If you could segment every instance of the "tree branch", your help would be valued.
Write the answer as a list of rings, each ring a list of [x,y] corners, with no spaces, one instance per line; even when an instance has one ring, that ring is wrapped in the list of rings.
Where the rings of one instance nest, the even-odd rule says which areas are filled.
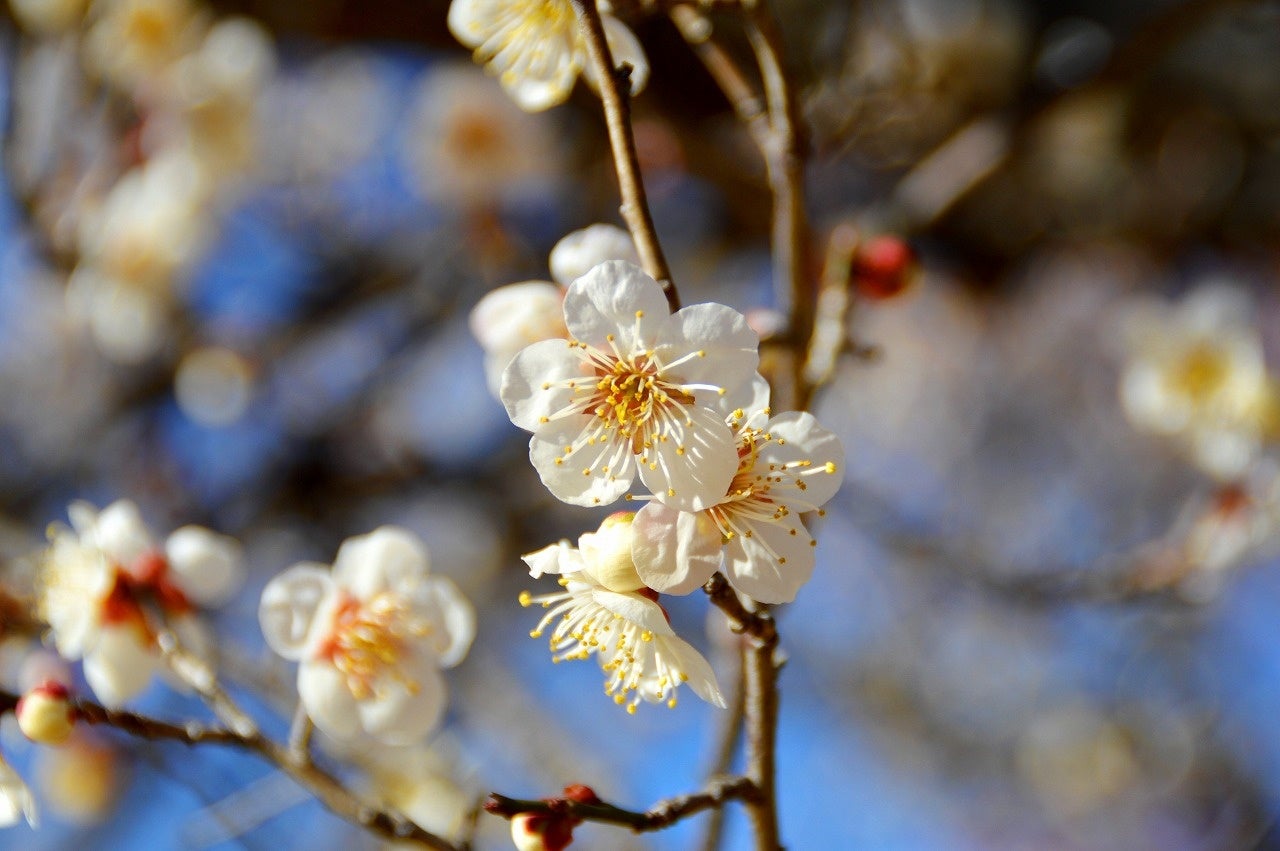
[[[588,58],[594,68],[603,105],[622,201],[620,212],[629,229],[646,272],[661,285],[673,312],[680,307],[679,297],[657,237],[641,177],[630,113],[630,66],[616,67],[608,46],[596,0],[573,0],[587,49]]]

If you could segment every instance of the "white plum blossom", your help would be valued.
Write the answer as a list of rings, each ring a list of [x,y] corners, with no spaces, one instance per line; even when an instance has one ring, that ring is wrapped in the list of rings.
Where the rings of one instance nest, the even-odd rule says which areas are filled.
[[[440,671],[462,662],[475,635],[474,609],[449,579],[429,575],[428,554],[419,539],[406,529],[384,525],[371,533],[346,540],[340,547],[331,572],[325,564],[301,563],[276,576],[264,589],[258,614],[267,643],[285,659],[299,662],[298,689],[303,706],[318,728],[336,739],[351,739],[363,732],[387,744],[404,745],[420,741],[436,727],[446,708],[447,689]]]
[[[737,436],[737,472],[719,500],[694,514],[664,504],[660,493],[636,514],[634,556],[640,578],[650,587],[663,593],[686,594],[701,586],[721,566],[734,589],[762,603],[789,603],[813,573],[815,542],[800,519],[801,513],[818,510],[833,497],[840,485],[845,453],[838,438],[807,412],[789,412],[770,418],[767,403],[767,385],[760,379],[750,412],[738,407],[727,418]]]
[[[586,659],[595,654],[606,674],[605,692],[633,714],[641,700],[675,707],[677,688],[684,682],[702,699],[722,709],[726,704],[710,665],[697,650],[674,633],[654,592],[644,586],[636,572],[631,556],[634,514],[624,513],[607,517],[596,533],[581,535],[576,550],[566,540],[523,556],[534,579],[546,574],[557,574],[564,591],[544,595],[520,594],[522,606],[539,605],[548,610],[530,636],[538,637],[552,627],[549,642],[554,661]]]
[[[722,304],[697,304],[671,314],[660,286],[640,269],[621,260],[601,263],[569,286],[562,306],[569,339],[544,340],[520,350],[504,372],[500,396],[513,423],[531,432],[530,457],[544,484],[561,501],[586,506],[609,504],[625,494],[636,476],[674,508],[697,511],[722,499],[738,467],[734,436],[714,403],[752,378],[758,361],[758,339],[741,314]]]
[[[1132,356],[1122,375],[1120,394],[1126,415],[1137,428],[1177,438],[1186,446],[1193,461],[1209,474],[1222,479],[1240,478],[1259,455],[1263,441],[1275,430],[1278,411],[1276,389],[1266,369],[1260,336],[1250,321],[1251,309],[1246,295],[1227,286],[1207,286],[1195,291],[1178,307],[1146,306],[1127,317],[1127,335]]]
[[[119,88],[128,90],[153,82],[159,73],[195,46],[205,23],[201,10],[192,0],[94,0],[90,12],[91,24],[85,39],[86,63],[94,70]]]
[[[473,49],[474,59],[496,76],[503,87],[522,109],[533,112],[543,110],[561,103],[568,97],[579,74],[584,73],[591,84],[596,85],[595,72],[588,60],[585,43],[574,7],[570,0],[453,0],[448,13],[448,28],[462,44]],[[649,65],[639,42],[633,33],[601,4],[602,20],[607,41],[615,63],[631,65],[631,90],[636,93],[643,89],[649,74]]]
[[[567,337],[568,333],[564,320],[563,301],[566,287],[593,267],[609,260],[624,260],[637,264],[640,260],[628,231],[609,224],[595,224],[568,234],[553,247],[549,261],[553,282],[534,280],[499,287],[484,296],[470,312],[470,328],[485,352],[486,377],[495,396],[500,392],[502,374],[510,360],[524,347],[543,340]]]
[[[16,825],[23,818],[32,828],[38,826],[38,815],[34,798],[29,788],[14,768],[6,761],[0,758],[0,827],[8,827]]]
[[[69,506],[70,528],[56,525],[50,529],[51,543],[43,558],[39,576],[38,606],[41,617],[48,623],[57,652],[69,660],[83,659],[84,676],[98,698],[108,706],[118,706],[144,689],[163,665],[156,642],[156,630],[167,624],[189,650],[200,654],[209,644],[207,633],[194,614],[196,607],[225,603],[241,581],[240,547],[234,540],[201,527],[187,526],[173,532],[162,545],[155,544],[134,503],[121,499],[100,512],[81,501]],[[154,623],[144,604],[161,611],[166,624]]]

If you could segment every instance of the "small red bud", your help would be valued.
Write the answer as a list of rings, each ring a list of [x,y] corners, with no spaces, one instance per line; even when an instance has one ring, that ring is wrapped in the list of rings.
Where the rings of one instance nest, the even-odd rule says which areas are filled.
[[[851,273],[857,293],[867,299],[882,300],[898,297],[918,278],[918,265],[916,255],[908,243],[898,236],[887,234],[870,238],[860,246],[853,260]]]
[[[70,693],[64,684],[51,680],[30,689],[16,704],[15,713],[20,729],[30,740],[41,744],[54,745],[62,744],[71,736],[75,721],[75,713],[70,701]]]
[[[583,804],[598,805],[601,801],[592,788],[583,784],[572,784],[565,787],[563,791],[563,796],[568,799]]]

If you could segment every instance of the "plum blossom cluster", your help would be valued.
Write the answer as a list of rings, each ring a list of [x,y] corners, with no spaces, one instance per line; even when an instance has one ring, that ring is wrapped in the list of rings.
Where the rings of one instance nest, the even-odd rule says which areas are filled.
[[[293,566],[267,584],[261,598],[259,616],[265,640],[281,657],[299,663],[297,685],[303,708],[321,731],[339,740],[353,739],[363,733],[391,746],[418,743],[437,727],[447,705],[447,688],[440,670],[456,666],[465,656],[475,635],[475,609],[448,578],[429,575],[429,555],[420,540],[403,528],[385,526],[342,543],[332,567],[307,562]]]
[[[101,511],[81,501],[69,507],[70,526],[54,525],[50,530],[51,542],[41,561],[37,605],[59,655],[69,660],[83,660],[85,680],[105,706],[117,707],[143,690],[164,666],[157,640],[159,632],[171,629],[187,650],[203,656],[213,647],[207,629],[198,616],[199,607],[216,606],[229,600],[241,583],[240,546],[232,539],[199,526],[185,526],[171,533],[161,544],[154,540],[134,503],[121,499]]]
[[[662,288],[639,268],[624,260],[608,260],[589,269],[569,285],[561,301],[565,338],[538,340],[515,353],[503,372],[500,396],[513,423],[531,433],[529,456],[544,485],[561,501],[585,507],[609,505],[623,498],[646,503],[639,510],[611,515],[596,532],[580,536],[576,549],[563,541],[525,556],[531,575],[557,574],[563,590],[549,595],[522,594],[521,603],[548,609],[533,635],[549,632],[553,660],[596,658],[606,673],[605,691],[632,713],[641,701],[674,704],[676,688],[686,682],[704,701],[724,705],[708,662],[671,630],[659,594],[689,594],[722,569],[736,591],[760,603],[791,602],[813,571],[815,542],[800,519],[805,512],[820,511],[839,486],[845,455],[837,438],[807,413],[772,414],[767,383],[758,375],[758,339],[741,314],[722,304],[696,304],[670,313]],[[511,291],[503,297],[518,303],[521,294]],[[638,483],[649,493],[632,493]]]

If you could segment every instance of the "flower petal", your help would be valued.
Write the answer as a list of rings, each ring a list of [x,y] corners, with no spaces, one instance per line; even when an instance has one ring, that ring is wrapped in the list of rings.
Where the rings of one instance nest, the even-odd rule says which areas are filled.
[[[566,325],[572,338],[608,353],[615,346],[624,353],[645,349],[655,341],[669,314],[669,306],[660,286],[639,267],[625,261],[613,260],[598,265],[569,285],[564,302]]]
[[[844,449],[838,437],[818,423],[811,413],[804,412],[787,412],[769,421],[767,429],[773,439],[762,447],[756,465],[757,469],[777,469],[782,480],[770,487],[781,494],[780,498],[792,511],[809,511],[820,507],[833,497],[841,485],[845,459]]]
[[[356,707],[361,725],[368,734],[389,745],[409,745],[420,741],[437,727],[445,711],[447,699],[447,687],[429,652],[412,662],[406,658],[406,670],[401,673],[413,683],[412,689],[389,673],[384,673],[373,685],[376,697],[356,702]]]
[[[6,762],[0,759],[0,827],[9,827],[16,824],[23,817],[32,828],[37,827],[39,820],[34,798],[29,788],[18,773]]]
[[[581,557],[577,550],[571,546],[567,540],[562,540],[539,550],[523,555],[522,559],[528,566],[531,577],[538,578],[545,574],[568,574],[582,571],[584,567]]]
[[[709,384],[731,391],[752,378],[759,364],[758,348],[759,338],[739,312],[721,304],[706,303],[687,306],[670,316],[662,326],[653,345],[658,359],[663,364],[681,363],[661,373],[670,380],[677,380],[685,384]],[[702,356],[685,359],[692,352],[698,352]]]
[[[635,592],[615,592],[596,588],[591,591],[592,600],[607,611],[652,632],[657,636],[670,636],[674,634],[661,607],[655,602]]]
[[[358,704],[346,682],[345,677],[328,662],[320,660],[303,661],[299,668],[297,685],[300,700],[306,709],[308,715],[321,731],[337,739],[349,739],[358,734],[361,728]]]
[[[564,291],[560,286],[546,281],[526,281],[496,288],[485,295],[473,308],[469,317],[469,326],[472,333],[486,351],[500,350],[509,351],[543,340],[565,337],[562,302]]]
[[[649,78],[650,68],[646,55],[640,42],[631,30],[614,16],[607,14],[601,15],[606,38],[615,67],[620,67],[624,64],[631,66],[630,83],[630,92],[632,96],[639,94],[644,88]],[[599,91],[598,79],[593,63],[586,61],[583,68],[583,75],[594,90]]]
[[[512,422],[517,426],[529,431],[536,431],[545,424],[545,420],[565,408],[574,399],[574,391],[559,382],[587,375],[584,364],[575,348],[568,341],[560,339],[537,342],[519,351],[508,364],[503,374],[499,395]]]
[[[416,614],[432,623],[433,629],[429,638],[440,667],[449,668],[458,664],[466,655],[475,636],[475,611],[473,605],[459,590],[453,581],[444,577],[429,576],[410,594]]]
[[[136,627],[132,625],[102,627],[94,645],[84,657],[83,668],[86,681],[100,701],[109,708],[116,708],[145,689],[159,666],[159,657],[150,647],[142,644]]]
[[[815,562],[811,537],[794,514],[777,521],[754,521],[741,523],[751,533],[735,535],[725,547],[725,572],[734,588],[760,602],[772,604],[790,602],[812,575]]]
[[[632,550],[636,570],[647,586],[662,593],[684,595],[696,590],[714,574],[721,564],[721,534],[711,519],[702,512],[695,513],[678,511],[652,500],[638,512],[633,523],[634,535]]]
[[[95,530],[97,544],[108,557],[118,565],[127,567],[154,546],[149,532],[136,505],[130,500],[117,500],[97,515]]]
[[[596,427],[597,418],[590,416],[576,416],[545,424],[530,440],[530,459],[545,486],[559,499],[568,503],[587,507],[610,504],[620,498],[630,487],[635,475],[635,460],[628,442],[618,437],[616,431],[603,431],[593,444],[582,439],[585,429]],[[572,451],[565,453],[565,447],[573,447]]]
[[[566,286],[574,280],[584,275],[594,267],[609,260],[624,260],[639,267],[640,261],[635,245],[628,231],[611,224],[598,223],[570,233],[557,242],[550,254],[549,263],[553,279],[559,283]]]
[[[430,572],[427,552],[422,542],[415,534],[404,528],[390,525],[380,527],[369,533],[346,539],[339,548],[334,564],[332,574],[334,583],[362,601],[371,600],[375,595],[388,590],[402,592],[415,586]]]
[[[720,689],[715,673],[708,662],[692,645],[675,635],[659,638],[663,651],[673,656],[680,671],[687,677],[686,684],[703,700],[720,708],[726,708],[727,704]]]
[[[242,548],[235,539],[198,526],[189,525],[182,527],[170,534],[165,543],[165,555],[182,591],[193,601],[202,606],[217,606],[229,601],[243,582]]]
[[[652,440],[652,447],[640,459],[639,470],[642,481],[663,504],[683,511],[698,511],[722,501],[728,491],[739,464],[736,438],[717,412],[701,407],[684,408],[684,418],[678,413],[669,419],[665,433],[666,440]]]
[[[302,563],[292,567],[272,579],[264,588],[259,607],[259,620],[266,643],[283,658],[294,661],[304,658],[315,625],[323,619],[318,616],[322,607],[331,606],[336,589],[327,566],[311,563]]]

